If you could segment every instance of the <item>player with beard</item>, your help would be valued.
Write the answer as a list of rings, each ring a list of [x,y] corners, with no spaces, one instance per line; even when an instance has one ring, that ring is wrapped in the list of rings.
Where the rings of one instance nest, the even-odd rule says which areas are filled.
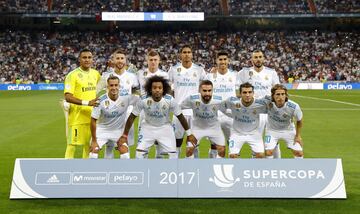
[[[195,137],[200,141],[202,138],[207,137],[210,141],[216,145],[217,153],[216,158],[223,158],[225,155],[225,138],[223,133],[221,129],[220,121],[218,119],[218,112],[221,106],[222,99],[221,96],[213,95],[213,83],[208,80],[203,80],[200,84],[199,92],[201,92],[197,94],[191,95],[184,100],[180,106],[184,109],[192,109],[193,111],[192,130]],[[195,147],[191,143],[187,143],[187,149],[186,156],[189,158],[194,158],[193,154]]]
[[[237,75],[237,88],[243,83],[247,82],[251,83],[254,87],[254,97],[259,99],[260,98],[264,98],[266,95],[271,96],[271,89],[275,84],[279,84],[279,78],[275,70],[268,67],[264,66],[264,60],[265,60],[263,52],[259,50],[255,50],[252,54],[251,61],[253,66],[249,68],[243,68]],[[260,126],[262,130],[262,133],[264,133],[265,126],[267,119],[267,114],[260,114]],[[280,150],[278,144],[274,151],[274,158],[281,158]]]

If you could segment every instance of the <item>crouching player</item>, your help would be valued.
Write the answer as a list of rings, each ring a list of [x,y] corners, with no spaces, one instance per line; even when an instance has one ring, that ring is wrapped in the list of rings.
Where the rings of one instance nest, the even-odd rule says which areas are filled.
[[[174,116],[176,116],[185,130],[188,136],[188,140],[195,146],[197,142],[196,138],[192,134],[188,124],[185,118],[181,112],[180,106],[175,102],[173,97],[167,94],[170,92],[170,86],[168,82],[165,78],[158,76],[153,76],[146,81],[145,88],[147,95],[142,97],[135,106],[126,123],[123,134],[119,139],[117,143],[119,148],[126,143],[129,130],[133,123],[135,118],[140,115],[141,111],[144,111],[145,115],[145,119],[141,123],[139,127],[138,142],[136,153],[136,158],[141,159],[146,158],[150,147],[157,141],[163,153],[167,153],[170,159],[176,159],[177,157],[175,134],[170,121],[170,113],[173,112]]]
[[[275,147],[280,139],[286,140],[287,147],[291,149],[295,158],[303,158],[303,145],[301,137],[301,129],[303,124],[302,119],[303,115],[299,105],[296,103],[288,99],[288,95],[286,87],[277,83],[271,90],[271,100],[268,105],[268,121],[266,126],[265,143],[265,150],[266,158],[273,158],[273,152]],[[297,119],[296,120],[296,128],[293,122],[293,118]]]
[[[221,111],[225,114],[229,115],[226,111],[226,109],[230,109],[233,120],[233,125],[231,130],[231,134],[229,140],[229,158],[237,158],[242,147],[244,143],[248,143],[250,146],[252,151],[256,158],[264,158],[264,145],[262,137],[261,127],[259,126],[260,120],[259,115],[262,113],[266,113],[266,102],[262,99],[254,99],[254,86],[247,82],[240,85],[240,92],[241,98],[233,97],[228,98],[225,102],[222,103]]]
[[[223,158],[225,155],[225,139],[224,135],[222,131],[220,122],[218,119],[218,111],[221,106],[222,97],[213,95],[213,85],[211,81],[207,80],[200,81],[199,94],[191,95],[184,100],[180,106],[184,109],[193,109],[192,130],[194,135],[199,141],[206,136],[210,141],[212,143],[216,145],[217,153],[216,158]],[[187,158],[194,158],[193,154],[195,147],[189,142],[188,142],[186,154]]]
[[[133,105],[140,99],[136,96],[131,95],[123,96],[119,96],[120,81],[117,76],[110,76],[107,80],[107,93],[100,97],[100,104],[98,107],[94,107],[91,116],[91,129],[92,139],[90,151],[90,158],[98,158],[98,153],[102,147],[106,144],[113,144],[109,146],[112,147],[116,143],[123,131],[125,123],[127,108],[128,110],[129,105]],[[130,157],[127,144],[125,143],[118,147],[120,154],[120,159],[129,159]]]

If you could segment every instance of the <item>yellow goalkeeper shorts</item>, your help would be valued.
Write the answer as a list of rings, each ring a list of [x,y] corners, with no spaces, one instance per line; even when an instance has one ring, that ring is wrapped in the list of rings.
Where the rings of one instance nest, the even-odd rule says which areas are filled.
[[[79,124],[81,125],[77,125],[69,126],[68,129],[67,144],[76,145],[90,145],[91,135],[90,124]]]

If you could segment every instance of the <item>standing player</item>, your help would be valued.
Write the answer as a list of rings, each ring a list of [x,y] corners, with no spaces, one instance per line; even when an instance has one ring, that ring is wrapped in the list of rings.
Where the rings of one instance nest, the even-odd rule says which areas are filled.
[[[100,78],[99,72],[91,68],[93,61],[93,55],[89,49],[84,49],[80,51],[79,58],[80,67],[77,68],[69,73],[66,77],[64,85],[65,85],[64,94],[66,102],[70,103],[68,119],[67,146],[65,156],[65,158],[74,158],[76,146],[83,145],[83,151],[82,158],[89,158],[89,145],[91,136],[90,129],[90,117],[93,106],[98,106],[98,100],[96,97],[96,86]]]
[[[216,57],[216,61],[217,67],[212,72],[207,75],[206,79],[210,80],[213,84],[213,94],[222,97],[222,100],[225,100],[232,96],[236,96],[236,75],[237,73],[233,71],[228,68],[229,63],[229,59],[227,51],[219,51]],[[230,135],[230,130],[233,122],[231,118],[225,115],[219,110],[219,119],[221,126],[223,132],[227,141]],[[209,151],[209,157],[214,159],[217,155],[217,150],[215,144],[211,143],[211,148]]]
[[[146,94],[145,86],[146,80],[155,75],[164,77],[165,79],[169,79],[168,77],[168,73],[160,69],[159,68],[160,61],[160,57],[159,53],[154,50],[150,50],[147,55],[146,57],[148,68],[140,70],[138,73],[138,78],[140,85],[140,92],[141,96],[145,96]],[[154,155],[158,158],[162,158],[161,153],[160,149],[159,151],[159,145],[158,147],[156,142],[156,155]],[[139,120],[141,121],[144,117],[143,113],[141,113],[140,116]]]
[[[192,134],[179,106],[175,101],[173,97],[167,94],[170,90],[170,85],[164,77],[154,76],[149,78],[145,86],[145,90],[147,91],[147,96],[142,97],[135,106],[126,123],[123,134],[118,141],[118,146],[121,147],[127,140],[127,134],[135,118],[143,111],[145,112],[145,118],[140,125],[138,143],[136,151],[136,158],[142,159],[147,157],[148,149],[157,141],[162,151],[168,154],[170,159],[174,159],[178,158],[176,150],[176,142],[173,128],[170,121],[170,114],[172,111],[179,120],[188,135],[188,140],[195,146],[197,142],[196,138]]]
[[[268,105],[268,119],[266,127],[265,142],[265,150],[266,158],[273,158],[273,151],[279,139],[285,140],[287,144],[287,147],[291,149],[295,158],[303,158],[303,154],[301,134],[301,129],[303,124],[302,119],[303,115],[299,105],[296,103],[288,99],[287,88],[277,83],[271,90],[271,101]],[[293,118],[297,119],[296,120],[296,128],[293,122]]]
[[[169,79],[173,86],[175,102],[180,105],[185,98],[193,94],[198,93],[199,85],[200,81],[205,78],[206,74],[203,68],[193,63],[192,60],[193,56],[191,47],[188,45],[183,45],[180,50],[180,57],[181,63],[179,63],[169,69]],[[179,158],[184,134],[184,130],[179,122],[177,118],[173,118],[173,123],[175,128],[175,132],[177,148]],[[184,116],[191,127],[192,109],[183,109],[182,111]],[[194,155],[198,158],[198,149],[195,149]]]
[[[251,83],[254,87],[254,94],[255,98],[264,98],[266,95],[271,96],[271,89],[275,84],[279,84],[279,78],[275,70],[264,66],[264,60],[265,60],[263,52],[259,50],[255,50],[252,54],[251,60],[253,67],[249,68],[243,68],[237,75],[237,87],[243,83],[247,82]],[[260,114],[260,126],[262,129],[262,133],[264,130],[267,118],[267,114]],[[281,158],[280,148],[277,145],[274,154],[274,158]]]
[[[94,108],[91,115],[91,128],[92,140],[91,147],[90,158],[98,158],[98,153],[104,144],[115,144],[119,138],[124,128],[127,110],[128,106],[136,103],[139,97],[130,95],[124,96],[119,96],[119,85],[120,79],[116,76],[110,76],[107,80],[107,86],[108,92],[100,97],[100,102],[99,106]],[[130,157],[127,144],[123,144],[122,146],[118,148],[120,152],[120,159],[129,159]]]
[[[254,87],[249,83],[245,83],[240,85],[240,92],[241,98],[235,97],[229,97],[226,101],[222,103],[222,107],[221,110],[226,114],[226,109],[230,109],[233,120],[233,124],[230,138],[229,139],[229,158],[237,158],[242,147],[244,143],[248,143],[250,145],[252,152],[256,158],[264,158],[264,145],[262,137],[262,133],[259,126],[259,114],[266,112],[266,102],[262,99],[258,100],[254,98]]]
[[[127,61],[126,54],[125,50],[119,49],[112,54],[111,59],[112,65],[114,70],[109,72],[103,73],[100,81],[97,87],[97,91],[98,93],[104,89],[106,89],[106,85],[107,79],[111,76],[117,76],[120,80],[120,89],[119,96],[127,96],[132,94],[136,94],[139,87],[139,83],[137,77],[134,73],[127,70],[127,64],[126,66]],[[110,144],[105,151],[105,155],[108,159],[113,157],[113,148]],[[129,134],[129,138],[128,142],[130,146],[134,144],[134,127],[132,127]],[[130,114],[133,106],[129,106],[127,114],[127,118]]]
[[[193,109],[193,114],[192,129],[194,136],[199,140],[198,147],[200,141],[203,137],[207,137],[211,142],[215,144],[217,151],[216,158],[223,158],[225,155],[225,138],[223,132],[222,132],[220,123],[218,119],[218,112],[221,106],[222,97],[213,94],[213,85],[211,81],[207,80],[203,80],[200,84],[200,88],[199,89],[200,93],[192,95],[188,97],[182,102],[181,107],[185,109]],[[189,158],[194,158],[193,154],[195,146],[188,142],[186,156]]]

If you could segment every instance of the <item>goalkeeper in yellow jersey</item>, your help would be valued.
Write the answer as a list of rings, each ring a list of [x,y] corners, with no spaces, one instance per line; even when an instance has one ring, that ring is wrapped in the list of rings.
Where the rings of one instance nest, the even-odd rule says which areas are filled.
[[[64,86],[64,94],[66,102],[70,104],[68,111],[67,132],[67,146],[65,156],[68,159],[74,157],[76,146],[83,146],[83,158],[89,158],[89,151],[91,135],[90,126],[92,107],[94,106],[98,106],[99,102],[96,96],[96,86],[101,77],[98,71],[91,68],[93,61],[93,55],[89,49],[82,49],[79,54],[79,60],[80,66],[67,74]]]

